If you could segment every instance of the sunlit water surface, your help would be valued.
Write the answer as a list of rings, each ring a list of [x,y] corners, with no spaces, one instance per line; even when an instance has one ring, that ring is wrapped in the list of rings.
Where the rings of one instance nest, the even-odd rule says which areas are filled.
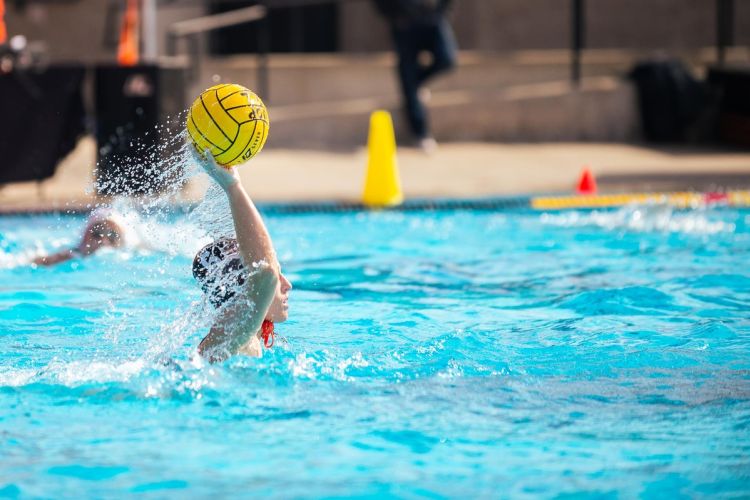
[[[74,245],[84,223],[83,216],[0,217],[0,497],[110,497],[139,493],[190,498],[212,495],[297,497],[393,495],[406,498],[554,496],[568,494],[663,497],[669,495],[742,497],[750,494],[750,212],[727,209],[679,211],[657,206],[593,212],[443,212],[268,215],[268,223],[285,270],[293,282],[290,320],[276,329],[283,339],[260,359],[238,357],[212,367],[195,359],[195,347],[210,326],[210,316],[189,270],[193,254],[207,239],[199,215],[137,216],[142,245],[122,252],[106,252],[43,270],[22,265],[31,253]]]

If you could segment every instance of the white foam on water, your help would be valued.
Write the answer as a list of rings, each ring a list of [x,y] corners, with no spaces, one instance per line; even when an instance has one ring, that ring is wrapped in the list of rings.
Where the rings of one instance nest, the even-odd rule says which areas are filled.
[[[609,230],[622,230],[638,232],[661,232],[706,235],[721,233],[731,233],[735,231],[735,224],[719,220],[712,220],[710,209],[702,208],[687,210],[680,210],[668,205],[631,205],[612,211],[568,211],[560,213],[545,213],[540,216],[540,220],[544,224],[562,227],[584,227],[589,226],[598,227]]]
[[[299,352],[286,362],[286,371],[295,378],[315,380],[321,377],[328,377],[335,380],[342,381],[352,381],[355,379],[347,372],[351,368],[364,368],[372,365],[363,355],[360,351],[355,352],[349,356],[327,350],[313,353]]]
[[[197,356],[190,361],[168,365],[152,363],[142,358],[121,360],[65,361],[55,359],[40,369],[0,368],[0,388],[22,387],[34,384],[42,384],[62,386],[72,389],[93,384],[117,384],[136,397],[155,398],[171,398],[177,395],[187,395],[196,399],[202,399],[202,390],[215,387],[217,379],[222,373],[207,365]],[[98,391],[94,388],[93,392],[86,391],[85,395],[96,395]]]
[[[172,256],[179,255],[191,257],[204,245],[212,240],[205,230],[191,221],[184,218],[180,218],[176,220],[168,220],[172,209],[168,205],[157,210],[152,206],[149,213],[144,213],[133,206],[119,212],[125,218],[129,229],[135,236],[133,245],[128,248],[153,252],[159,252]]]
[[[41,239],[37,238],[35,229],[20,229],[15,231],[7,231],[1,235],[0,246],[0,269],[10,269],[29,266],[34,258],[60,251],[64,249],[74,247],[78,242],[78,236],[74,230],[67,231],[67,235]],[[78,226],[66,220],[63,224],[67,227]],[[29,237],[33,238],[30,245],[28,242]]]
[[[0,368],[0,387],[18,387],[36,383],[45,383],[58,384],[72,387],[91,382],[110,382],[125,381],[142,372],[146,366],[142,359],[123,361],[64,361],[55,359],[43,367],[38,369]]]
[[[35,369],[20,369],[16,368],[2,367],[0,370],[0,387],[18,387],[26,385],[32,382],[39,371]]]
[[[26,249],[19,251],[5,251],[0,248],[0,269],[13,269],[22,266],[28,265],[30,261],[39,256],[46,254],[44,250],[37,247],[36,249]]]
[[[82,361],[52,362],[44,369],[42,375],[47,375],[52,380],[65,386],[74,386],[90,382],[100,382],[104,381],[111,382],[126,381],[139,374],[145,369],[145,362],[141,359],[116,362],[108,361]]]

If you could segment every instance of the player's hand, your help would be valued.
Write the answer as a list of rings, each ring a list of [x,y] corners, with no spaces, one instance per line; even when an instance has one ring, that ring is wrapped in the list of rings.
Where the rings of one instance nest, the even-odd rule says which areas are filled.
[[[217,164],[211,152],[207,149],[203,152],[203,156],[193,149],[193,155],[195,159],[212,179],[218,183],[224,190],[228,190],[231,187],[240,183],[240,179],[239,174],[235,168],[228,168]]]

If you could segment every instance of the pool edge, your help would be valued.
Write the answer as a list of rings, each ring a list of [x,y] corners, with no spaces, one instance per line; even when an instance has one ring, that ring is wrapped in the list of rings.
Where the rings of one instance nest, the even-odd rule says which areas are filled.
[[[262,202],[256,203],[263,212],[274,214],[336,213],[370,211],[374,210],[393,211],[475,210],[496,211],[519,209],[528,209],[542,211],[577,209],[612,208],[630,205],[661,204],[682,208],[694,208],[710,206],[750,207],[750,190],[729,190],[721,192],[688,192],[619,193],[575,195],[560,194],[513,196],[501,196],[481,198],[421,198],[408,200],[399,205],[384,207],[371,207],[360,203],[331,201],[327,202]],[[51,205],[32,207],[0,207],[0,216],[60,214],[85,214],[107,202],[96,203]],[[194,207],[196,203],[173,203],[175,210],[187,211]]]

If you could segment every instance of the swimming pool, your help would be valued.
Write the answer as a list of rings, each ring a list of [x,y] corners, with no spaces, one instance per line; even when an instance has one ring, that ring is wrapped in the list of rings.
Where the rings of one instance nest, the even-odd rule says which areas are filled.
[[[598,211],[445,211],[269,215],[268,224],[285,269],[295,286],[290,299],[291,320],[278,328],[283,340],[260,360],[237,357],[214,367],[189,360],[207,325],[200,311],[201,295],[190,274],[192,251],[199,246],[188,216],[178,215],[151,228],[153,248],[102,254],[47,270],[18,265],[19,256],[38,245],[49,247],[72,243],[85,218],[70,216],[11,216],[0,220],[0,497],[109,497],[143,493],[151,497],[262,496],[279,497],[396,496],[405,498],[558,496],[568,494],[633,497],[750,495],[750,211],[724,208],[680,211],[660,206]]]

